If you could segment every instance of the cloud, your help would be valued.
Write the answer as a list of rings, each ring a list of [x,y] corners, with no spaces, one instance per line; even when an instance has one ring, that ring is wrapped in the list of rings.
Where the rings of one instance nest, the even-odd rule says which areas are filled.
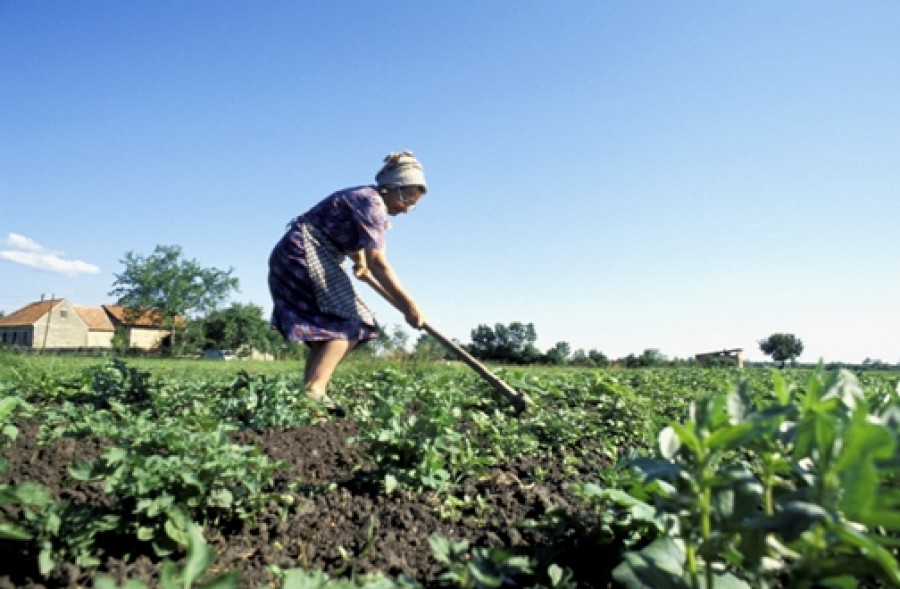
[[[9,233],[5,243],[19,251],[40,252],[45,249],[40,244],[29,238],[19,234],[13,233]]]
[[[46,249],[42,245],[27,237],[16,233],[9,233],[4,244],[11,249],[0,250],[0,259],[30,267],[43,271],[70,276],[77,276],[83,274],[97,274],[101,272],[98,266],[79,260],[68,260],[61,257],[63,252],[53,252]]]

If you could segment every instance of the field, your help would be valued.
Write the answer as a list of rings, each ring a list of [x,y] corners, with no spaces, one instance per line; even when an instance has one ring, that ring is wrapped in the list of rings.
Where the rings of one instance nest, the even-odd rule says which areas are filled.
[[[497,369],[498,376],[536,401],[535,407],[517,418],[502,398],[463,365],[358,360],[340,368],[332,389],[348,415],[340,420],[303,398],[298,363],[276,363],[84,359],[1,355],[0,366],[0,587],[501,587],[899,587],[900,508],[897,376],[889,374],[755,369]]]

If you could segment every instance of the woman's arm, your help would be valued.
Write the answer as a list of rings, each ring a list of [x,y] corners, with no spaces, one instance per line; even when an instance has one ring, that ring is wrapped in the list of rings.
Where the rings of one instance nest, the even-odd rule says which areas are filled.
[[[416,329],[421,329],[425,321],[415,301],[402,285],[382,249],[368,248],[360,251],[362,260],[357,260],[356,255],[352,256],[354,263],[354,273],[357,277],[364,280],[367,275],[374,279],[388,296],[390,302],[404,314],[407,322]]]

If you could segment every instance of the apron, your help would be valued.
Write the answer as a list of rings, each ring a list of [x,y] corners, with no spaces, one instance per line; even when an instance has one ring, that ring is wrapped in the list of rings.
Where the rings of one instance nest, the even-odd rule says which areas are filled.
[[[310,278],[313,285],[317,305],[325,313],[352,320],[357,319],[368,325],[375,326],[376,322],[373,314],[357,295],[347,274],[342,267],[345,256],[318,228],[308,223],[301,223],[301,229]]]

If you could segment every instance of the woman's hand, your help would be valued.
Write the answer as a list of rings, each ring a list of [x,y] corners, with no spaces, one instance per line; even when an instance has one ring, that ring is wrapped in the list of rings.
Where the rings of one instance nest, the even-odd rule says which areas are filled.
[[[403,313],[408,324],[416,329],[422,329],[425,324],[425,320],[420,309],[413,299],[400,283],[383,251],[371,248],[364,250],[365,258],[363,264],[366,268],[360,277],[371,285],[389,302],[396,308]]]
[[[353,262],[353,274],[357,279],[364,280],[369,273],[366,261],[365,253],[361,250],[357,252],[351,253],[350,256]]]
[[[405,319],[410,326],[418,330],[422,329],[426,322],[418,306],[413,301],[405,314]]]

